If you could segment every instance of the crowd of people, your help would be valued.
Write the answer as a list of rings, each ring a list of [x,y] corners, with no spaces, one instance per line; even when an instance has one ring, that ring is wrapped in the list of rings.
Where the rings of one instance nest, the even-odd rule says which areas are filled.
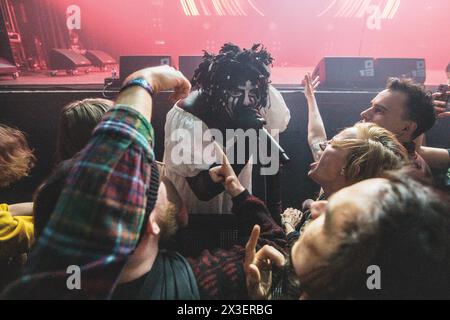
[[[126,79],[116,100],[90,99],[74,102],[62,109],[57,140],[57,161],[52,173],[34,193],[33,202],[0,206],[0,298],[5,299],[142,299],[165,300],[233,299],[450,299],[450,183],[436,183],[433,172],[450,170],[450,150],[423,146],[423,137],[439,117],[445,120],[448,114],[438,96],[427,93],[423,87],[406,79],[391,79],[361,115],[361,120],[328,139],[315,94],[320,79],[307,74],[304,81],[308,118],[308,143],[314,160],[308,176],[320,186],[319,197],[304,202],[302,207],[282,210],[278,180],[269,189],[273,203],[266,203],[252,194],[252,165],[258,155],[251,151],[251,142],[244,140],[242,153],[236,136],[226,143],[219,143],[217,135],[266,128],[275,138],[289,126],[290,114],[282,95],[270,83],[271,55],[262,45],[243,50],[234,44],[225,44],[218,54],[206,53],[191,82],[178,71],[168,66],[148,68],[135,72]],[[232,247],[204,248],[200,255],[186,257],[170,245],[178,231],[188,225],[190,214],[234,214],[239,236]],[[0,187],[4,188],[30,173],[35,159],[23,133],[3,125],[0,129]],[[165,150],[163,164],[157,163],[154,152],[155,138],[152,124],[153,96],[168,89],[173,91],[169,99],[175,104],[167,116],[165,127]],[[369,285],[369,270],[380,270],[381,285]],[[181,154],[185,162],[173,157]]]

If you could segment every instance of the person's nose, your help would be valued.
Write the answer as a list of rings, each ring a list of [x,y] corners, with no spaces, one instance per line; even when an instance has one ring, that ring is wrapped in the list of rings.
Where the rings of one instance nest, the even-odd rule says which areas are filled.
[[[372,117],[372,113],[371,108],[369,108],[365,110],[360,114],[362,120],[366,121],[370,121]]]
[[[251,102],[250,97],[248,93],[245,93],[245,97],[243,102],[244,106],[250,106],[251,104]]]

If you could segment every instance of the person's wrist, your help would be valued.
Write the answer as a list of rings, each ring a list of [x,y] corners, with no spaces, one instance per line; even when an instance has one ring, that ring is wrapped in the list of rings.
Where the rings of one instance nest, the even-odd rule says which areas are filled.
[[[137,77],[131,78],[126,80],[123,85],[120,91],[121,92],[122,92],[132,87],[139,87],[146,90],[149,95],[153,98],[156,93],[153,85],[146,78],[137,76],[139,77]]]
[[[160,91],[160,85],[158,79],[157,81],[158,76],[154,72],[150,72],[150,75],[146,77],[145,78],[147,82],[151,85],[155,94],[159,93]]]
[[[293,230],[295,230],[295,226],[290,222],[286,222],[285,220],[284,224],[286,229],[288,229],[288,227]]]
[[[239,196],[240,194],[246,190],[246,189],[240,184],[236,186],[229,187],[227,191],[229,193],[232,198]]]

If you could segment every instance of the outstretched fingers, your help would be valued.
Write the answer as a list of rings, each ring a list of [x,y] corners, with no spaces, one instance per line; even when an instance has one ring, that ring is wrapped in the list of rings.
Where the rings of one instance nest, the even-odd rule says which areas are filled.
[[[245,259],[245,265],[246,269],[248,269],[250,265],[254,262],[256,253],[256,248],[257,244],[260,234],[260,227],[259,225],[255,225],[252,231],[249,239],[246,245],[245,252],[246,252]]]

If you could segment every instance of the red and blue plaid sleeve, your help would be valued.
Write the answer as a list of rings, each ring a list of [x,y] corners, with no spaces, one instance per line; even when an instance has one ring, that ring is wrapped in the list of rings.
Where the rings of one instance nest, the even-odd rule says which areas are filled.
[[[41,297],[53,297],[57,298],[72,297],[74,293],[67,290],[65,269],[72,265],[81,267],[82,273],[81,289],[75,296],[81,298],[108,298],[128,257],[136,248],[142,228],[156,200],[159,177],[154,161],[153,144],[153,130],[151,124],[139,113],[125,106],[116,106],[107,113],[95,130],[90,142],[78,156],[68,176],[67,181],[54,211],[35,248],[32,252],[25,272],[26,276],[21,279],[20,287],[26,298]],[[51,288],[52,292],[46,292],[46,288]]]

